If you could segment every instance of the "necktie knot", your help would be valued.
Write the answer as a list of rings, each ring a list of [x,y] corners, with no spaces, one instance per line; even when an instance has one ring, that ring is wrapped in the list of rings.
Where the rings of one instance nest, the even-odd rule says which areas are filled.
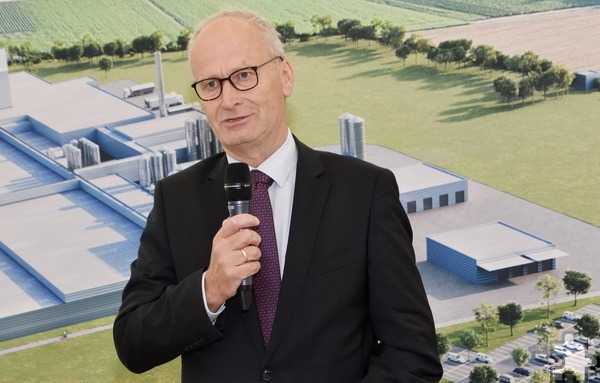
[[[266,185],[267,188],[271,186],[273,182],[273,179],[266,174],[258,170],[253,170],[250,172],[250,176],[252,184],[258,186],[259,184]]]

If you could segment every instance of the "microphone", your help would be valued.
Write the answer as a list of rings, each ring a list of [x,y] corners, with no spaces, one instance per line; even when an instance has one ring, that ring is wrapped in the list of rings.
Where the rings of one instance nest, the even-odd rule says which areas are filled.
[[[250,211],[250,200],[252,192],[252,186],[250,178],[250,172],[248,164],[239,162],[228,164],[225,171],[225,178],[224,187],[227,200],[228,209],[230,217],[235,215],[249,213]],[[253,280],[252,276],[248,276],[241,283],[238,289],[238,293],[240,308],[243,312],[249,310],[253,299]]]

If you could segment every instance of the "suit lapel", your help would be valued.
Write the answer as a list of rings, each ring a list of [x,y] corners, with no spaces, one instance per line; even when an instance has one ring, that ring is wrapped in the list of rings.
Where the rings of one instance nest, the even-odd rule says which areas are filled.
[[[329,188],[329,182],[319,177],[325,170],[316,152],[296,140],[298,151],[298,160],[294,198],[288,245],[286,254],[284,272],[277,311],[270,343],[264,358],[268,359],[275,351],[285,332],[293,313],[303,286],[314,249],[323,210]]]

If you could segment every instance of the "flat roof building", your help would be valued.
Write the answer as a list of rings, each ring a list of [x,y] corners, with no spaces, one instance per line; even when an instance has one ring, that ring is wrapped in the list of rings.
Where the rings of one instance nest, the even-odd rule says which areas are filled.
[[[556,259],[569,255],[559,249],[551,242],[502,222],[493,222],[427,236],[427,260],[474,283],[480,284],[497,282],[524,275],[556,269]]]

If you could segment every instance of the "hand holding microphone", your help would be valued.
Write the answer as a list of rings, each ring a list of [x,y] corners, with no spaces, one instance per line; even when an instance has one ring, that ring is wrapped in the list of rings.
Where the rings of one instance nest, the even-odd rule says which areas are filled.
[[[252,192],[252,185],[250,179],[250,172],[247,163],[232,163],[227,165],[226,169],[224,186],[227,200],[229,213],[230,217],[240,214],[248,214],[250,211],[250,200]],[[238,289],[240,308],[243,312],[249,310],[253,299],[253,279],[251,275],[242,281]],[[245,262],[248,262],[248,256],[243,247],[241,251]]]

